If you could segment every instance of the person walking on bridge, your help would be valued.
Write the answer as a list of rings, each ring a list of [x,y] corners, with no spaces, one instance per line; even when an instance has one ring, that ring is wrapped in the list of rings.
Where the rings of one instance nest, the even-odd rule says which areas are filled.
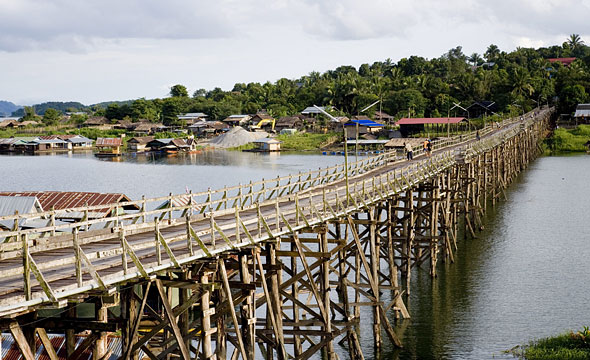
[[[404,148],[406,152],[407,160],[409,161],[413,160],[413,149],[410,143],[408,143],[404,142]]]

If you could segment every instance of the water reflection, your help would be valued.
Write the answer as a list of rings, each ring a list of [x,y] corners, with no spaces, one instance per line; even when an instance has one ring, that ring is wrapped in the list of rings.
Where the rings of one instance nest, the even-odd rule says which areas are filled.
[[[209,187],[216,189],[262,179],[267,179],[332,166],[343,162],[343,156],[326,156],[313,153],[257,153],[233,151],[204,151],[200,153],[168,155],[151,153],[137,154],[128,154],[119,157],[105,158],[97,158],[90,152],[58,153],[53,156],[0,155],[0,162],[5,170],[0,178],[0,189],[7,191],[40,190],[112,192],[124,193],[135,200],[144,195],[152,197],[183,193],[188,189],[194,192],[206,191]]]

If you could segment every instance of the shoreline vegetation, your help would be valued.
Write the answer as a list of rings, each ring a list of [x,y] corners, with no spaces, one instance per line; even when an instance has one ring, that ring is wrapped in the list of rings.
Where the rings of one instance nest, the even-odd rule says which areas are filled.
[[[585,326],[582,330],[575,332],[571,331],[554,336],[540,339],[531,342],[527,345],[523,346],[518,346],[505,352],[511,354],[518,358],[529,360],[551,360],[564,359],[575,360],[590,359],[590,328]]]
[[[545,147],[545,154],[550,155],[568,153],[588,152],[589,148],[586,144],[590,143],[590,125],[579,125],[572,129],[556,128],[551,136],[547,138],[544,143]]]

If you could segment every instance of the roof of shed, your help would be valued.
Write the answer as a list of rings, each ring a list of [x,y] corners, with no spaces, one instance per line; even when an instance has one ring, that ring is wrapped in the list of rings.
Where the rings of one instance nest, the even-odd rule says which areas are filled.
[[[108,193],[86,192],[72,192],[50,191],[24,191],[20,192],[0,192],[0,196],[23,197],[37,197],[42,208],[46,210],[53,208],[56,210],[79,207],[102,205],[112,205],[121,202],[131,201],[132,200],[122,193]],[[135,210],[140,209],[135,205],[122,207],[128,210]],[[108,213],[110,208],[94,210],[95,212]]]
[[[96,141],[96,146],[102,146],[106,147],[113,146],[121,146],[122,144],[122,138],[102,138],[98,137]]]
[[[359,126],[376,127],[382,127],[385,125],[376,122],[369,119],[353,119],[344,124],[346,126],[355,126],[358,124]]]

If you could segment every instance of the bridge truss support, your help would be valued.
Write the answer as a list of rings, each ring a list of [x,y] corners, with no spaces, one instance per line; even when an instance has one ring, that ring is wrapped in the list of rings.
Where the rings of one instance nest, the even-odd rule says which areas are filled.
[[[229,250],[149,274],[139,265],[140,261],[121,231],[123,271],[127,273],[128,256],[143,272],[140,278],[73,297],[50,317],[40,311],[26,312],[0,320],[0,328],[11,332],[24,359],[33,360],[41,347],[51,360],[62,358],[73,360],[91,354],[95,360],[108,359],[112,354],[111,336],[118,332],[122,347],[120,359],[148,358],[152,360],[187,359],[307,359],[319,353],[326,359],[364,359],[368,343],[372,342],[375,353],[379,353],[386,341],[401,347],[395,325],[410,316],[405,300],[410,293],[412,273],[421,269],[436,278],[439,262],[454,262],[459,236],[474,237],[483,228],[486,209],[505,196],[505,189],[540,151],[538,146],[544,123],[540,122],[479,152],[474,145],[468,153],[458,153],[452,166],[420,172],[420,181],[408,182],[384,197],[385,186],[366,189],[363,181],[361,196],[352,199],[358,206],[351,212],[336,192],[336,210],[328,211],[324,193],[324,208],[310,210],[322,220],[310,226],[296,203],[290,222],[279,216],[279,204],[277,200],[275,222],[264,220],[259,206],[247,236],[262,236],[262,225],[271,239]],[[157,266],[164,261],[176,261],[155,222]],[[65,333],[65,344],[58,349],[47,334]],[[223,240],[231,245],[241,235],[228,232]],[[97,273],[80,274],[75,277],[85,281]],[[81,318],[84,306],[93,318]],[[273,235],[271,228],[282,230],[281,235]],[[188,240],[192,247],[189,222]]]

